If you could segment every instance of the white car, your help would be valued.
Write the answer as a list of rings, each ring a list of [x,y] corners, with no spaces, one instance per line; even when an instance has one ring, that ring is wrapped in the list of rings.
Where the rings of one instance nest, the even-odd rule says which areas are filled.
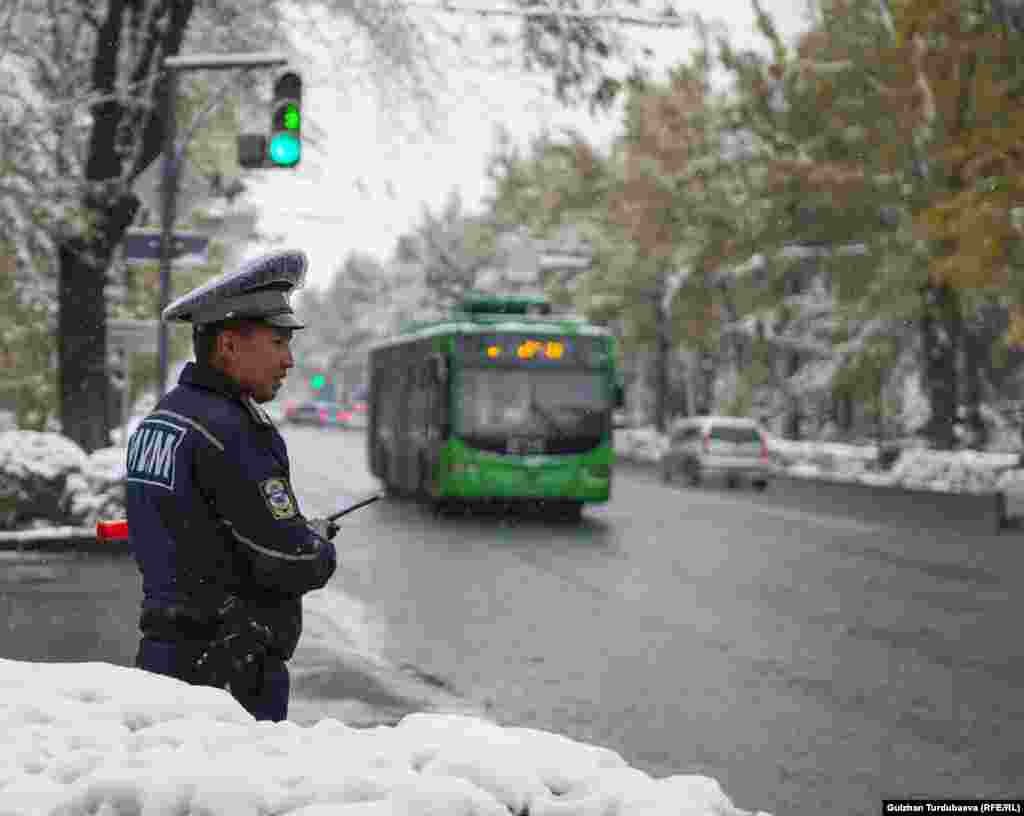
[[[749,482],[755,489],[764,490],[771,470],[766,431],[754,419],[723,416],[699,416],[685,419],[674,426],[670,434],[669,447],[661,458],[661,475],[665,484],[679,481],[694,487],[710,477],[723,478],[729,486],[735,486],[742,481]]]

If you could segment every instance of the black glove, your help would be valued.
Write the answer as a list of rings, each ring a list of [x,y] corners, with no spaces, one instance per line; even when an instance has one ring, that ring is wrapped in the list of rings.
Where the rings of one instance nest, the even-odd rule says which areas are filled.
[[[332,541],[337,534],[340,528],[335,522],[327,519],[311,519],[309,524],[318,536],[328,541]]]
[[[218,611],[220,624],[214,638],[197,658],[194,667],[196,682],[223,688],[228,683],[234,691],[254,693],[262,686],[264,669],[272,634],[267,626],[251,618],[241,600],[231,595]]]

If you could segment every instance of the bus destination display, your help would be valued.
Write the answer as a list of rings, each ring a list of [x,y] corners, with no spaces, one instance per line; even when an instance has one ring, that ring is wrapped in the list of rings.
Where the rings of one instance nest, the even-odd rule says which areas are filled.
[[[563,365],[581,367],[602,366],[606,361],[605,339],[599,337],[535,336],[512,334],[475,334],[463,336],[460,343],[463,361],[484,364],[522,364]]]

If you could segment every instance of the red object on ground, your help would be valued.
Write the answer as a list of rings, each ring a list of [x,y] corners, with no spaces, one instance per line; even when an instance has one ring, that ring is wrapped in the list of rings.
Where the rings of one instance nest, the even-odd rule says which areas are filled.
[[[98,541],[103,542],[119,540],[126,540],[129,536],[128,520],[120,519],[122,520],[102,521],[98,521],[96,525],[96,536]]]

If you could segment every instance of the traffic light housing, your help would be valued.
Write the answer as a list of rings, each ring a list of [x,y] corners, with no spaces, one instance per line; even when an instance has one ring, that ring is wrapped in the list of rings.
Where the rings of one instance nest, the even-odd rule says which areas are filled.
[[[280,74],[274,82],[270,132],[267,142],[267,158],[271,166],[284,167],[292,167],[298,164],[301,158],[301,122],[302,80],[300,75],[293,71],[287,71]]]
[[[238,148],[238,162],[240,167],[244,169],[261,169],[267,165],[267,136],[263,133],[240,133],[237,140]]]

